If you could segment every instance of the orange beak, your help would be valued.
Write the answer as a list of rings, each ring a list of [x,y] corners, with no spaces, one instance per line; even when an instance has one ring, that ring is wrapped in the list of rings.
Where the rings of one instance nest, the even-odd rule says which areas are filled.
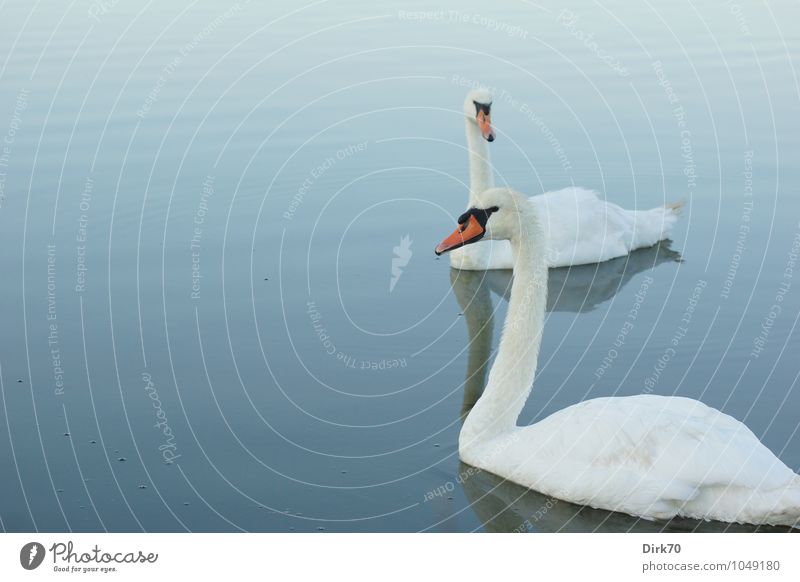
[[[435,250],[436,255],[440,255],[446,252],[459,248],[472,242],[476,242],[484,236],[485,230],[473,215],[469,215],[468,220],[461,225],[449,236],[438,245]]]
[[[491,124],[491,114],[487,114],[482,111],[480,111],[477,116],[477,122],[480,130],[484,138],[489,142],[493,142],[495,138],[495,134]]]

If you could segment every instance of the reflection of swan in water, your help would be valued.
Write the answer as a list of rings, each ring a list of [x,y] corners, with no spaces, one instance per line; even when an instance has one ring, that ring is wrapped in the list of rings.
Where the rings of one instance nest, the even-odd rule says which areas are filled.
[[[459,456],[466,462],[531,488],[577,503],[652,519],[686,517],[761,524],[797,525],[800,517],[800,478],[768,450],[742,423],[693,399],[650,395],[591,399],[561,410],[532,425],[519,428],[515,423],[530,393],[536,369],[545,311],[547,274],[540,228],[534,211],[520,194],[496,188],[479,194],[481,205],[468,211],[459,220],[460,226],[436,248],[437,255],[483,239],[510,240],[515,260],[515,275],[510,303],[497,357],[491,368],[485,390],[465,420],[459,436]]]
[[[610,299],[636,275],[666,262],[680,262],[680,253],[670,249],[670,241],[664,241],[649,248],[635,250],[628,255],[597,264],[549,269],[547,311],[588,312]],[[450,274],[452,288],[463,313],[470,338],[468,373],[465,379],[462,421],[483,391],[488,370],[487,362],[492,352],[493,328],[493,311],[492,292],[509,300],[513,270],[498,270],[474,271],[451,269]]]
[[[464,391],[461,418],[462,422],[481,394],[485,385],[489,359],[492,351],[493,327],[493,305],[490,288],[485,275],[492,273],[503,273],[503,271],[471,271],[451,269],[450,274],[452,287],[465,319],[469,338],[468,369],[464,384]]]
[[[550,497],[461,462],[459,469],[460,480],[472,509],[487,531],[496,532],[550,531],[581,532],[601,531],[608,532],[678,532],[697,531],[701,532],[784,531],[789,528],[779,528],[682,519],[667,521],[649,521],[622,513],[605,511],[577,505]],[[493,318],[493,305],[490,289],[496,289],[491,276],[502,275],[506,271],[460,271],[452,268],[450,273],[453,290],[464,316],[469,338],[469,351],[461,414],[462,422],[482,393],[492,352]],[[616,260],[599,265],[605,268],[604,288],[618,290],[632,275],[612,267]],[[660,263],[651,259],[639,262],[636,272],[644,270],[644,265],[654,265]],[[570,301],[569,305],[580,305],[586,295],[595,295],[589,289],[577,303]],[[650,249],[645,249],[631,254],[630,259]],[[550,273],[560,271],[568,269],[550,269]],[[617,274],[619,278],[614,280],[611,274]]]
[[[681,253],[670,249],[671,241],[666,240],[651,247],[636,250],[625,256],[616,258],[602,263],[549,269],[548,282],[547,312],[590,312],[600,304],[610,299],[617,293],[638,273],[651,269],[665,262],[681,262]],[[508,269],[480,272],[485,279],[486,283],[494,293],[509,300],[513,271]]]

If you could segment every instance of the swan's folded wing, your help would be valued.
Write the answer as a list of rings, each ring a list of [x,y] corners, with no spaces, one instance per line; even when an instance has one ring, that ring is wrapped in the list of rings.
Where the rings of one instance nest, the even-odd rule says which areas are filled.
[[[536,208],[546,234],[550,266],[576,265],[600,262],[628,254],[631,250],[651,246],[667,236],[677,220],[677,214],[672,208],[658,207],[642,211],[628,210],[601,198],[597,192],[579,187],[570,187],[536,196],[529,199]]]
[[[508,458],[514,458],[519,480],[547,493],[591,506],[617,509],[636,514],[669,517],[711,488],[719,496],[720,489],[734,491],[779,491],[795,483],[796,475],[770,452],[745,426],[729,416],[690,399],[647,395],[623,398],[598,398],[569,407],[520,432],[520,437],[509,448]]]

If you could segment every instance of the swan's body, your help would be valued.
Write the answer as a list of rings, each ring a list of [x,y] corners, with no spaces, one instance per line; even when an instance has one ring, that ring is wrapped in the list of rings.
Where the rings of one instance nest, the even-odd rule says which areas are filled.
[[[597,263],[623,256],[636,249],[652,246],[667,237],[678,217],[673,207],[659,207],[645,211],[631,211],[600,199],[596,192],[578,187],[570,187],[528,198],[528,202],[535,207],[538,215],[545,217],[542,224],[543,236],[547,246],[546,261],[549,266],[556,267]],[[460,250],[450,261],[454,268],[473,270],[502,269],[513,269],[513,256],[508,241],[487,241]]]
[[[770,452],[745,425],[730,417],[693,399],[650,395],[593,399],[564,409],[531,426],[513,429],[479,444],[460,446],[461,456],[464,461],[546,494],[580,504],[648,518],[669,519],[676,516],[732,522],[794,526],[800,517],[800,478]]]
[[[463,461],[524,486],[567,501],[652,519],[667,519],[677,516],[733,522],[796,526],[800,518],[800,478],[771,453],[746,426],[731,417],[689,398],[648,395],[594,399],[568,407],[527,428],[515,424],[532,388],[543,328],[547,289],[546,248],[534,207],[522,195],[505,189],[491,189],[476,197],[476,207],[461,217],[463,226],[436,248],[439,253],[483,238],[509,240],[514,260],[514,278],[506,321],[495,362],[490,371],[485,391],[467,417],[459,437],[459,452]]]
[[[679,205],[663,206],[644,211],[631,211],[601,199],[597,192],[578,187],[570,187],[529,198],[529,203],[536,207],[547,246],[546,261],[549,266],[555,267],[596,263],[623,256],[638,248],[648,247],[667,237],[678,218]],[[470,206],[474,206],[473,202],[476,195],[495,186],[487,141],[474,117],[474,108],[482,104],[488,109],[491,105],[491,95],[484,91],[471,91],[464,104],[470,169]],[[472,270],[511,269],[513,264],[511,249],[507,241],[489,241],[459,249],[451,255],[451,265],[455,268]]]

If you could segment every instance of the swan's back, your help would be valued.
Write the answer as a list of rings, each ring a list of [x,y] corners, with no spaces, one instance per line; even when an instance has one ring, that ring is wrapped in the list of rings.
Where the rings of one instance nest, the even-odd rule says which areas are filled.
[[[575,503],[621,511],[631,514],[665,519],[678,515],[693,518],[793,526],[800,518],[800,478],[765,447],[746,426],[726,414],[687,398],[640,395],[629,397],[601,398],[586,401],[557,412],[534,425],[497,438],[506,442],[484,443],[479,450],[467,451],[465,460],[523,485]]]
[[[643,211],[632,211],[601,199],[597,192],[579,187],[570,187],[531,197],[531,203],[535,205],[542,224],[546,231],[549,252],[548,261],[549,266],[577,265],[600,262],[628,254],[631,250],[651,246],[666,237],[677,221],[676,209],[662,206]]]

